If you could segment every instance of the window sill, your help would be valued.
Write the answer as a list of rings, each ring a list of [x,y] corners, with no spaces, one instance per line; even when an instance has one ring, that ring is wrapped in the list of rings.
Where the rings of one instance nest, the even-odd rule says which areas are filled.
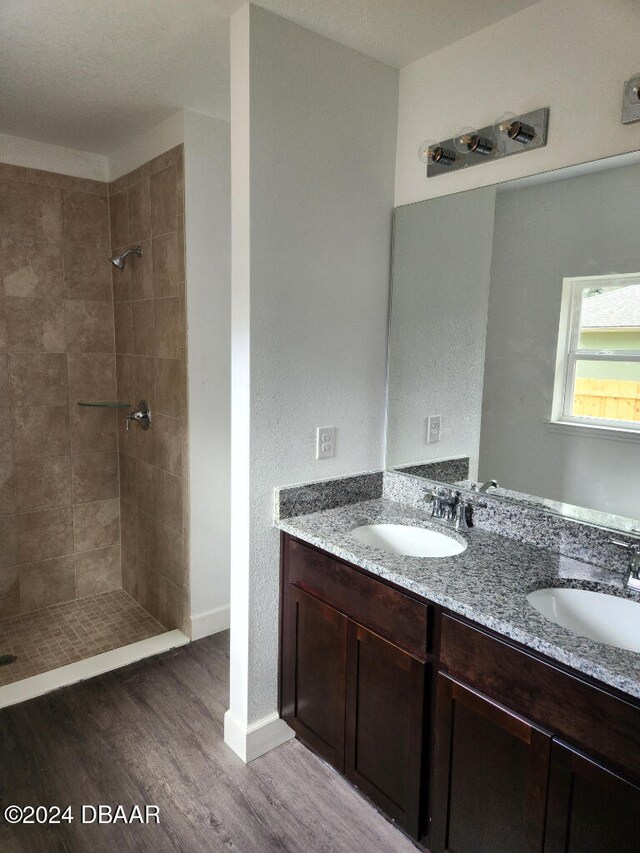
[[[545,425],[550,431],[568,435],[575,435],[584,438],[591,438],[612,440],[635,443],[640,443],[640,429],[628,429],[620,427],[613,427],[574,422],[575,421],[545,421]]]

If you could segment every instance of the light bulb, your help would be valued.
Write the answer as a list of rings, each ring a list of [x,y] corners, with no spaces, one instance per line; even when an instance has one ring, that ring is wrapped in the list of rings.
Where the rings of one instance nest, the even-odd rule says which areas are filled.
[[[483,155],[491,154],[494,148],[494,142],[491,140],[479,135],[477,130],[469,126],[461,129],[457,136],[454,139],[454,146],[457,151],[462,154],[476,153]]]
[[[456,159],[455,152],[444,149],[436,140],[426,140],[419,146],[418,153],[418,157],[423,164],[428,165],[437,163],[441,165],[450,165],[454,163]]]
[[[523,144],[528,144],[534,140],[537,134],[535,128],[523,122],[515,113],[507,112],[497,118],[493,126],[494,135],[497,141],[502,141],[510,140],[519,142]]]

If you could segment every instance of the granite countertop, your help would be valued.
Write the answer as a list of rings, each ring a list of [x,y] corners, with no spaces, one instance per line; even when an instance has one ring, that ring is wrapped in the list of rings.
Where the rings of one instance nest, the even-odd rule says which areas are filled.
[[[605,592],[640,601],[640,595],[625,590],[622,575],[547,550],[522,543],[479,528],[472,528],[457,535],[448,524],[432,519],[429,514],[393,500],[377,498],[340,507],[282,519],[276,523],[280,529],[329,553],[390,581],[450,610],[634,697],[640,698],[640,654],[615,648],[583,638],[547,620],[528,604],[525,596],[535,588],[568,586]],[[357,526],[373,523],[392,523],[431,527],[467,541],[469,547],[460,555],[435,559],[393,555],[359,542],[349,534]]]

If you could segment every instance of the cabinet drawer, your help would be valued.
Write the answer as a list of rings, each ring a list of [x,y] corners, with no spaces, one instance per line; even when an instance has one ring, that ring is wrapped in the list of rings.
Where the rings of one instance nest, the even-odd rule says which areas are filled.
[[[638,779],[640,763],[640,708],[606,691],[487,634],[444,613],[442,618],[440,660],[440,667],[449,674],[460,678],[487,695],[540,724],[565,740]]]
[[[283,541],[285,581],[302,590],[315,596],[347,616],[420,659],[425,660],[429,643],[428,620],[428,606],[353,568],[339,562],[324,553],[285,536]]]

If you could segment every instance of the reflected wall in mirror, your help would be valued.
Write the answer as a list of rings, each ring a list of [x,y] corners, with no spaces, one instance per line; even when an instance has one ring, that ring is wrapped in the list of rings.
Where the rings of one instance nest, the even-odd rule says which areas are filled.
[[[580,517],[579,506],[637,520],[640,516],[640,241],[637,236],[640,219],[640,159],[626,155],[581,167],[448,196],[398,208],[395,213],[387,427],[387,466],[447,482],[497,480],[502,488],[547,499],[550,508]],[[440,416],[439,441],[429,427],[429,416]]]

